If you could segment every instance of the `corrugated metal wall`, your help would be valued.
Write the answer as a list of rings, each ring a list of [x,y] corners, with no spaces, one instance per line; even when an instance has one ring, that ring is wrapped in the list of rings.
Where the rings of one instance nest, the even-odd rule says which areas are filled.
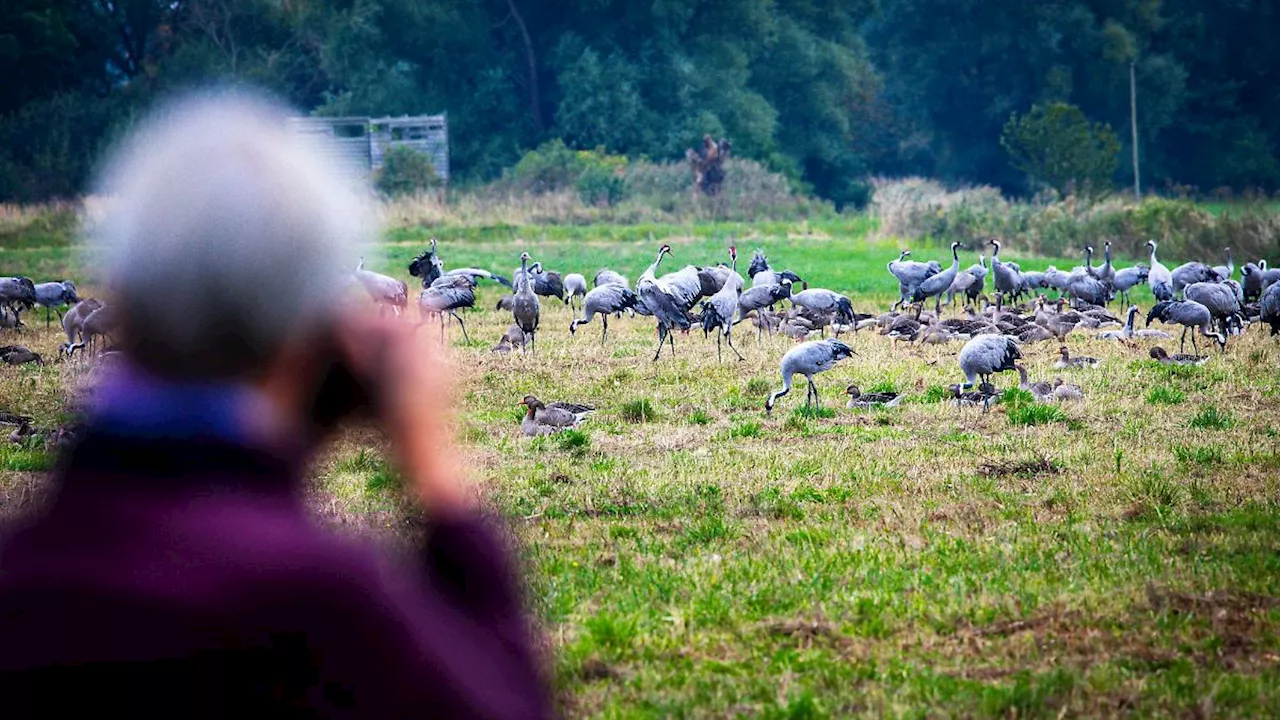
[[[373,172],[380,168],[386,152],[390,147],[401,145],[411,147],[428,155],[440,179],[447,183],[450,176],[447,120],[445,114],[429,116],[407,116],[372,119],[363,117],[301,117],[289,119],[290,127],[295,131],[314,138],[321,151],[331,155],[355,177],[364,182],[371,181]]]

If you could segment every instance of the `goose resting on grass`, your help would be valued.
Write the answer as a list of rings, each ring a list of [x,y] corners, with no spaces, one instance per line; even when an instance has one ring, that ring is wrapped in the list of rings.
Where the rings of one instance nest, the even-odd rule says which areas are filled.
[[[846,392],[849,396],[847,407],[853,409],[866,409],[878,407],[895,407],[900,404],[902,396],[895,392],[863,393],[857,385],[848,385]]]
[[[1097,358],[1085,356],[1071,356],[1068,347],[1064,345],[1059,348],[1061,358],[1053,364],[1054,369],[1073,369],[1092,368],[1097,366],[1101,363]]]
[[[1149,352],[1149,356],[1154,359],[1163,364],[1170,365],[1185,365],[1196,366],[1201,365],[1209,360],[1209,356],[1178,353],[1171,355],[1160,346],[1154,346]]]
[[[545,404],[532,395],[526,395],[520,404],[525,406],[527,411],[521,425],[523,434],[527,436],[546,435],[577,427],[595,410],[592,406],[562,402],[556,402]]]

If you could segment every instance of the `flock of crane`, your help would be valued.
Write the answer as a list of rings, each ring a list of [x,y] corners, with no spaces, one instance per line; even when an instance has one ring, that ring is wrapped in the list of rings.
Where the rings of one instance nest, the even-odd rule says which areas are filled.
[[[1264,261],[1244,265],[1238,282],[1230,250],[1223,267],[1190,261],[1171,270],[1157,260],[1157,242],[1149,241],[1150,263],[1119,269],[1113,267],[1110,242],[1105,244],[1102,265],[1093,265],[1094,248],[1084,248],[1085,265],[1068,270],[1023,271],[1017,264],[1000,259],[1000,241],[991,238],[992,254],[961,270],[958,241],[951,244],[951,265],[910,260],[906,249],[886,266],[899,285],[899,298],[887,314],[857,314],[849,297],[825,288],[812,288],[792,270],[774,270],[762,250],[754,253],[745,279],[738,272],[737,246],[728,247],[728,263],[686,267],[658,276],[663,259],[673,256],[669,245],[661,244],[653,261],[632,287],[624,276],[606,267],[597,272],[589,289],[585,276],[547,271],[526,252],[511,279],[479,268],[445,269],[434,238],[429,249],[413,259],[408,271],[423,282],[417,303],[422,323],[437,317],[443,337],[446,316],[455,319],[467,338],[460,310],[475,306],[475,288],[481,279],[494,281],[513,290],[499,301],[496,310],[510,312],[513,322],[493,350],[535,352],[542,314],[540,298],[552,298],[575,308],[570,334],[600,317],[602,345],[607,342],[609,318],[640,315],[656,322],[656,362],[667,347],[674,357],[676,335],[701,326],[705,336],[715,335],[720,360],[725,344],[741,360],[733,341],[733,328],[749,320],[759,335],[779,332],[799,342],[779,360],[783,386],[766,399],[766,414],[791,390],[795,374],[806,377],[808,407],[819,402],[814,377],[857,353],[839,336],[871,327],[893,340],[926,343],[966,341],[957,358],[964,381],[951,386],[955,404],[988,407],[1000,398],[990,379],[999,372],[1018,371],[1021,387],[1043,402],[1082,398],[1081,388],[1061,380],[1032,382],[1020,362],[1024,344],[1050,340],[1061,343],[1057,370],[1098,366],[1098,359],[1072,355],[1064,340],[1075,330],[1098,329],[1098,339],[1126,342],[1172,337],[1164,331],[1135,327],[1139,309],[1129,304],[1129,291],[1147,283],[1158,301],[1147,314],[1146,326],[1156,321],[1183,328],[1178,353],[1172,355],[1156,345],[1149,356],[1163,363],[1200,364],[1208,357],[1184,353],[1187,336],[1198,354],[1197,335],[1214,340],[1224,352],[1228,339],[1255,322],[1269,323],[1273,336],[1280,330],[1280,269],[1268,269]],[[577,426],[593,409],[577,403],[546,403],[526,397],[525,434],[541,434]],[[355,276],[375,301],[399,313],[408,307],[408,289],[404,282],[359,268]],[[849,407],[893,405],[901,399],[894,393],[864,393],[852,384],[847,389]],[[967,302],[962,316],[942,319],[942,303],[953,304],[958,296]],[[1107,309],[1118,298],[1126,307],[1122,319]],[[1059,293],[1051,302],[1045,293]]]
[[[1166,331],[1135,327],[1140,308],[1129,304],[1129,291],[1148,283],[1157,301],[1146,315],[1147,327],[1155,320],[1182,329],[1178,354],[1151,346],[1149,356],[1162,363],[1200,364],[1209,358],[1199,354],[1197,336],[1212,339],[1224,353],[1228,340],[1258,321],[1270,326],[1272,335],[1280,334],[1280,269],[1269,269],[1264,261],[1244,264],[1237,282],[1230,250],[1222,267],[1191,261],[1170,270],[1157,259],[1157,243],[1149,241],[1150,263],[1120,269],[1113,267],[1110,242],[1105,245],[1102,265],[1093,265],[1094,248],[1084,248],[1085,265],[1068,270],[1023,271],[1017,264],[1000,259],[1001,242],[991,238],[992,254],[961,270],[958,241],[950,244],[951,264],[912,261],[908,249],[886,264],[900,291],[890,311],[879,315],[856,313],[850,298],[828,289],[812,288],[793,270],[774,270],[762,250],[754,252],[745,277],[739,274],[737,246],[728,246],[728,263],[686,267],[658,276],[661,263],[673,253],[665,243],[632,288],[625,276],[606,268],[596,272],[590,287],[582,274],[547,271],[526,252],[510,278],[475,267],[446,270],[434,238],[429,249],[414,258],[407,269],[423,284],[417,302],[421,324],[437,318],[443,338],[447,317],[456,321],[469,342],[462,310],[475,306],[477,285],[482,279],[499,283],[513,291],[499,299],[496,310],[510,313],[513,321],[492,352],[536,352],[543,300],[552,298],[573,308],[570,335],[599,318],[602,344],[607,343],[610,318],[644,316],[656,323],[656,362],[666,348],[675,355],[675,336],[700,327],[706,336],[716,335],[718,360],[725,346],[741,360],[733,329],[748,320],[758,335],[780,333],[798,341],[778,362],[783,385],[765,401],[766,415],[791,391],[795,374],[806,377],[808,407],[819,403],[814,377],[857,353],[840,336],[870,328],[895,342],[932,343],[966,342],[956,357],[964,380],[949,387],[955,404],[988,407],[1001,398],[990,380],[999,372],[1018,371],[1021,387],[1043,402],[1082,398],[1081,388],[1061,380],[1031,382],[1021,361],[1023,346],[1046,340],[1060,343],[1057,370],[1098,366],[1098,359],[1072,355],[1065,341],[1076,330],[1096,329],[1095,338],[1132,344],[1137,339],[1173,339]],[[58,351],[69,356],[100,339],[108,346],[120,321],[111,307],[95,299],[80,299],[72,281],[34,282],[24,277],[0,278],[0,327],[21,328],[21,312],[40,306],[58,314],[67,338]],[[560,402],[545,404],[527,396],[526,434],[542,434],[576,426],[593,411],[585,405]],[[384,311],[406,312],[410,295],[405,282],[364,268],[362,259],[352,277]],[[853,384],[846,389],[849,408],[896,405],[902,399],[895,393],[864,393]],[[13,365],[44,360],[19,344],[0,347],[0,360]],[[963,313],[943,319],[942,303],[952,304],[963,298]],[[1107,308],[1116,299],[1122,300],[1123,320]],[[1189,335],[1194,354],[1183,353]]]

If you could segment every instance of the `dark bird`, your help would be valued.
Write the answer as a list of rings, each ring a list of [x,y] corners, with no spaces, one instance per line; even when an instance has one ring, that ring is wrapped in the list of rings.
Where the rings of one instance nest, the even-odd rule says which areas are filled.
[[[1259,306],[1260,310],[1259,319],[1270,327],[1272,337],[1280,333],[1280,283],[1271,285],[1263,294]]]
[[[35,363],[40,365],[44,365],[44,361],[40,355],[21,345],[9,345],[5,346],[0,346],[0,361],[10,365],[18,365],[30,363]]]
[[[529,340],[528,344],[536,355],[536,334],[540,317],[540,305],[537,295],[533,292],[532,279],[527,271],[528,262],[531,256],[525,251],[521,256],[522,269],[511,305],[511,310],[516,324]]]
[[[1209,310],[1202,304],[1189,300],[1180,301],[1166,300],[1158,303],[1152,308],[1147,317],[1146,323],[1148,327],[1154,319],[1165,323],[1182,325],[1184,329],[1180,341],[1180,352],[1184,351],[1186,338],[1188,330],[1199,329],[1202,335],[1215,339],[1225,353],[1226,336],[1210,331],[1213,317]],[[1194,330],[1191,334],[1193,349],[1198,353]]]

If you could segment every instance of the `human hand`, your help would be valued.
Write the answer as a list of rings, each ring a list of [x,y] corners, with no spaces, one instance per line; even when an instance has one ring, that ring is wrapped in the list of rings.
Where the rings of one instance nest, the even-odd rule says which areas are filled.
[[[466,486],[461,465],[457,459],[453,428],[452,370],[446,353],[433,332],[417,333],[417,324],[398,317],[377,317],[354,311],[340,317],[336,334],[339,347],[350,367],[370,384],[381,422],[389,436],[401,468],[412,492],[431,513],[448,515],[470,510],[475,498]]]

